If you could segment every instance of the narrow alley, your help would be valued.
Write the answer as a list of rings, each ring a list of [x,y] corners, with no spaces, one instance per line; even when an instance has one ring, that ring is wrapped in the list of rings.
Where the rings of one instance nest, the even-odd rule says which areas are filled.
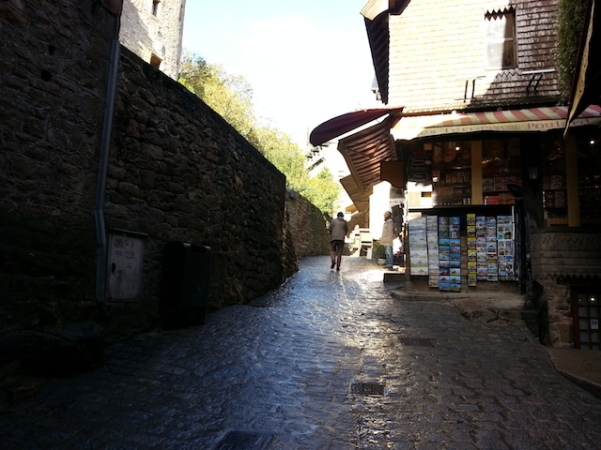
[[[171,331],[158,330],[110,347],[103,367],[76,377],[52,380],[36,395],[22,403],[0,406],[0,449],[60,448],[65,449],[295,449],[597,449],[601,440],[601,401],[566,380],[555,370],[547,352],[523,326],[479,324],[465,320],[453,306],[439,303],[401,301],[392,297],[382,281],[382,269],[363,258],[344,257],[340,272],[330,271],[328,257],[304,258],[297,273],[278,291],[249,305],[229,307],[208,315],[203,326]]]

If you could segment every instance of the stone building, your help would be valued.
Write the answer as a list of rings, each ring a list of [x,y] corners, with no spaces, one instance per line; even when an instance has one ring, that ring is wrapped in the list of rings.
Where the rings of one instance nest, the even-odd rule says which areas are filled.
[[[124,0],[122,9],[119,39],[122,44],[148,63],[162,71],[174,80],[178,78],[180,62],[185,9],[185,0]]]
[[[121,6],[120,0],[62,2],[59,9],[54,2],[11,0],[0,3],[0,41],[10,44],[0,46],[0,230],[0,365],[20,356],[24,348],[32,349],[42,336],[51,345],[73,324],[101,325],[105,340],[119,339],[162,325],[161,304],[182,305],[179,284],[164,283],[166,270],[185,262],[193,251],[206,256],[198,267],[187,265],[188,280],[202,280],[202,295],[194,295],[196,312],[247,302],[278,287],[297,267],[296,257],[322,253],[328,237],[324,218],[314,206],[287,194],[285,176],[231,126],[189,90],[121,45],[118,40]],[[174,260],[166,258],[166,250],[173,241],[190,250]],[[39,357],[49,353],[45,347],[37,347]]]
[[[352,163],[351,172],[360,192],[385,178],[406,192],[405,215],[408,225],[404,239],[408,256],[407,279],[434,294],[473,293],[490,290],[523,294],[538,309],[541,341],[557,346],[601,350],[600,316],[598,280],[601,276],[601,240],[597,229],[601,221],[601,133],[601,108],[596,104],[585,104],[564,137],[569,106],[559,87],[556,60],[558,1],[512,0],[467,0],[459,3],[441,0],[398,0],[387,2],[369,1],[363,10],[380,95],[386,108],[352,114],[339,123],[339,131],[348,131],[349,124],[380,122],[340,141],[339,148]],[[327,138],[335,134],[330,123]]]

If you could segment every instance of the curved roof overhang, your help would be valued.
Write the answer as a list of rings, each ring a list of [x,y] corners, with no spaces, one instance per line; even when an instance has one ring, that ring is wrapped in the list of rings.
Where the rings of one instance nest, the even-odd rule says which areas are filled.
[[[382,122],[360,131],[339,141],[338,149],[345,159],[352,175],[358,187],[365,192],[376,184],[380,182],[380,166],[382,162],[389,161],[396,158],[396,154],[394,150],[394,141],[390,133],[391,124],[390,117]]]
[[[382,102],[388,105],[389,97],[389,70],[390,40],[389,17],[391,14],[396,15],[401,14],[405,7],[409,4],[410,0],[370,0],[361,11],[364,18],[377,83]]]
[[[570,107],[566,123],[566,132],[575,119],[590,105],[595,104],[599,104],[601,97],[601,58],[598,57],[601,52],[601,5],[599,0],[589,0],[587,4],[586,17],[577,61],[577,65],[572,84],[570,100]]]
[[[390,132],[392,127],[400,120],[403,108],[384,108],[354,111],[333,118],[317,126],[310,134],[310,143],[316,146],[342,136],[338,144],[338,149],[345,159],[351,175],[340,181],[359,211],[369,207],[369,195],[374,185],[381,181],[381,163],[396,159],[395,144]]]
[[[309,140],[312,145],[317,146],[335,138],[339,137],[364,125],[388,115],[394,117],[394,123],[399,120],[403,107],[397,108],[382,108],[354,111],[340,115],[322,123],[312,130]]]

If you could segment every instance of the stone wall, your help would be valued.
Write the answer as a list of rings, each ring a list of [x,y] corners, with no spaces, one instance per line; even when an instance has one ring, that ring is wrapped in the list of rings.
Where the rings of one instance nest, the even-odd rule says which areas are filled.
[[[2,91],[0,98],[0,142],[2,149],[0,156],[0,209],[12,216],[18,215],[58,219],[64,222],[74,222],[90,226],[94,201],[96,152],[99,147],[110,53],[110,39],[118,34],[118,9],[110,10],[107,6],[91,0],[79,2],[61,1],[47,2],[10,0],[0,3],[0,84]]]
[[[112,39],[118,35],[119,1],[58,1],[48,2],[11,0],[0,4],[0,87],[0,147],[0,331],[20,329],[37,330],[59,329],[74,321],[96,321],[103,326],[108,337],[121,337],[157,326],[163,248],[169,240],[209,245],[212,250],[209,299],[211,308],[246,302],[275,288],[296,270],[296,248],[301,255],[318,253],[316,235],[323,233],[322,220],[308,205],[300,215],[286,210],[285,177],[214,111],[180,85],[121,46],[106,185],[106,204],[102,211],[108,230],[117,229],[143,236],[142,296],[130,303],[107,303],[96,297],[97,218],[99,167]],[[300,220],[301,225],[287,225],[287,216]],[[295,244],[292,240],[307,239],[307,244]]]
[[[591,232],[587,233],[578,228],[570,229],[562,228],[555,230],[551,229],[537,230],[531,236],[533,278],[540,287],[540,292],[536,293],[542,315],[542,327],[546,332],[547,336],[543,336],[548,343],[556,347],[571,347],[573,343],[573,324],[570,295],[570,289],[583,286],[595,285],[601,277],[601,238],[598,233]]]
[[[225,121],[186,89],[123,48],[113,134],[113,149],[110,161],[106,212],[109,226],[148,235],[149,260],[156,260],[165,241],[179,241],[209,245],[212,250],[212,302],[216,308],[224,304],[243,303],[276,287],[295,269],[293,263],[283,260],[282,245],[284,239],[285,177]],[[158,276],[150,265],[147,269],[149,294],[155,289],[150,281]]]
[[[156,11],[153,11],[153,2],[146,0],[124,0],[121,18],[120,35],[119,39],[122,44],[145,61],[150,63],[152,54],[161,59],[159,69],[172,78],[177,80],[179,73],[185,4],[185,0],[172,0],[159,2],[156,6]]]
[[[93,210],[97,151],[100,143],[111,39],[117,35],[120,4],[90,1],[57,1],[47,2],[10,0],[0,3],[0,95],[0,254],[0,330],[61,328],[67,321],[96,319],[98,312],[94,298],[95,252],[96,248]]]
[[[316,207],[303,197],[298,195],[294,192],[290,192],[286,201],[287,223],[291,235],[290,239],[294,246],[294,252],[298,258],[309,256],[324,255],[329,254],[329,232],[328,234],[329,221],[327,217]]]

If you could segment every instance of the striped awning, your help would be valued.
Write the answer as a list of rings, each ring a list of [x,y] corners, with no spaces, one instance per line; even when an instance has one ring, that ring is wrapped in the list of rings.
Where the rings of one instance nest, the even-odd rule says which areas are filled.
[[[497,124],[521,122],[534,122],[543,121],[566,120],[568,108],[564,106],[559,107],[548,107],[501,111],[479,112],[474,113],[458,114],[458,117],[443,121],[440,126],[472,125],[483,124]],[[601,107],[597,106],[591,106],[581,113],[581,118],[592,118],[601,116]]]
[[[393,136],[397,139],[411,139],[419,137],[489,131],[512,132],[538,132],[564,128],[568,114],[568,106],[558,106],[556,107],[546,107],[510,110],[416,116],[412,117],[405,116],[392,130]],[[572,122],[571,126],[597,125],[601,124],[601,106],[592,105],[587,108]]]
[[[390,133],[391,123],[393,119],[389,117],[385,120],[379,123],[340,140],[338,145],[338,149],[344,157],[355,182],[360,190],[364,192],[368,191],[372,186],[380,181],[380,166],[381,162],[395,159],[394,142]]]

